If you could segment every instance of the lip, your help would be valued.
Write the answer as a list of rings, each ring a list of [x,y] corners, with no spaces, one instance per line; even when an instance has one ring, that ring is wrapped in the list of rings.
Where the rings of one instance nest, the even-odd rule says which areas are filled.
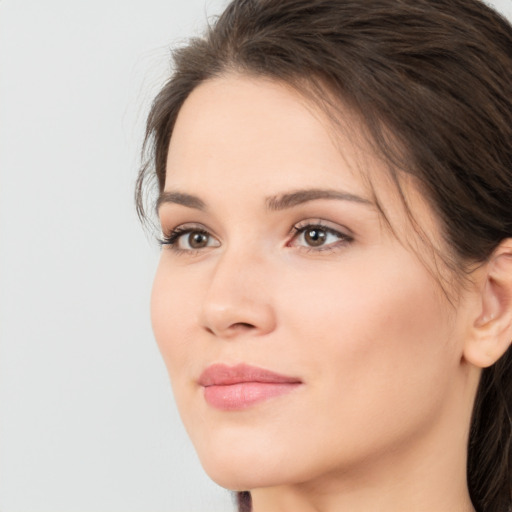
[[[198,383],[203,387],[205,400],[208,404],[217,409],[230,411],[244,409],[261,402],[290,392],[302,384],[301,380],[295,377],[278,374],[269,370],[244,364],[230,366],[223,364],[214,364],[205,369],[199,378]]]

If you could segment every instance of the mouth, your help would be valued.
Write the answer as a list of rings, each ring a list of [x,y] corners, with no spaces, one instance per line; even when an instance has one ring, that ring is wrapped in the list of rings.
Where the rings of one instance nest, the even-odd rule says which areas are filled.
[[[198,382],[203,388],[205,401],[214,408],[226,411],[232,411],[245,409],[260,402],[289,393],[301,385],[302,381],[296,377],[286,376],[264,369],[243,364],[232,366],[221,364],[215,364],[208,367],[201,375]]]

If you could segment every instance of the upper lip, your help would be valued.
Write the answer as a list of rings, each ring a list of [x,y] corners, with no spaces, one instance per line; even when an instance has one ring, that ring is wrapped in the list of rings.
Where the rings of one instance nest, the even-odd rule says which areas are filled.
[[[276,373],[269,370],[244,364],[239,364],[234,366],[230,366],[223,364],[213,364],[205,369],[200,376],[198,381],[201,386],[205,387],[219,385],[229,385],[248,382],[273,383],[301,383],[301,380],[295,377],[287,376]]]

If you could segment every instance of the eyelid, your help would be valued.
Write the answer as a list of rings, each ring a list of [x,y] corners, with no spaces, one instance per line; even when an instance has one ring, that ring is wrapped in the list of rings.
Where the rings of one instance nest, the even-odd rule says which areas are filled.
[[[292,234],[307,227],[320,227],[324,229],[339,233],[344,236],[354,238],[354,233],[349,228],[343,225],[330,221],[320,218],[309,218],[296,223],[292,228],[291,232]]]

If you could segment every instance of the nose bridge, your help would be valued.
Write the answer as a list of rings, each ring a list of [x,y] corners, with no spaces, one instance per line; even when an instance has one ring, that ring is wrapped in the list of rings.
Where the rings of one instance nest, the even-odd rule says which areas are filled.
[[[270,332],[275,326],[275,312],[271,302],[271,293],[268,288],[269,266],[268,260],[256,251],[254,247],[247,246],[243,248],[226,249],[218,258],[211,273],[207,284],[201,311],[201,323],[208,330],[218,336],[231,337],[238,333],[250,331],[254,334],[264,334]]]

